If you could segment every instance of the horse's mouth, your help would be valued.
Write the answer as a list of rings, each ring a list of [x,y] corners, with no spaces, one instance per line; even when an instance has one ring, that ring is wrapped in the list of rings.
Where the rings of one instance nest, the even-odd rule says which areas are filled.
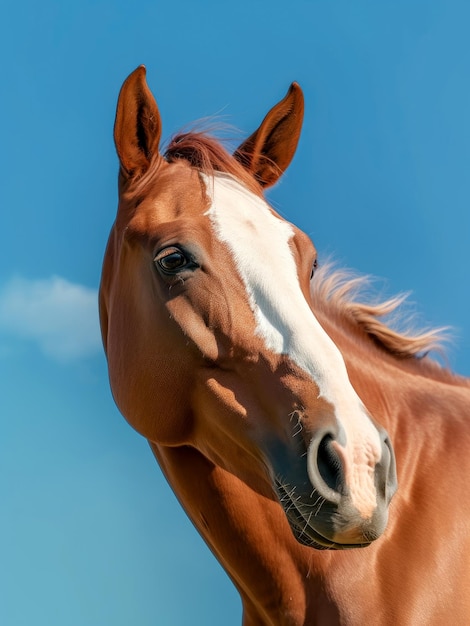
[[[320,497],[316,502],[312,497],[313,503],[308,505],[301,503],[299,498],[294,495],[294,490],[288,490],[281,481],[276,478],[275,483],[276,491],[281,505],[284,511],[292,531],[295,537],[300,544],[320,550],[332,549],[333,550],[341,550],[365,547],[369,546],[371,541],[351,544],[345,543],[338,543],[326,538],[314,528],[310,522],[319,512],[321,508],[321,501]]]

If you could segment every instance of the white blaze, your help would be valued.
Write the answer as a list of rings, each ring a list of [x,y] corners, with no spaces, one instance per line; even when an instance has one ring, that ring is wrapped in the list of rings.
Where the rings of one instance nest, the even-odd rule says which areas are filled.
[[[351,496],[359,511],[366,515],[371,514],[377,504],[372,469],[382,456],[379,436],[349,380],[343,358],[337,347],[320,325],[305,299],[300,287],[295,260],[289,242],[295,233],[290,224],[274,215],[266,202],[228,175],[217,174],[212,178],[204,177],[208,194],[211,199],[211,206],[207,213],[211,221],[216,237],[228,247],[245,286],[256,321],[256,332],[263,340],[267,348],[277,354],[285,354],[314,380],[321,396],[334,407],[336,416],[346,433],[347,441],[345,452],[351,463],[352,473],[348,481],[351,491]]]

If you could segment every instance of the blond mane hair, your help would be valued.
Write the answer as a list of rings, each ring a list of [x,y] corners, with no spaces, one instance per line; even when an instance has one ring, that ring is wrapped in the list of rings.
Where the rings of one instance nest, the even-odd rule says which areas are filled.
[[[424,376],[452,384],[470,386],[470,381],[452,372],[448,367],[445,346],[451,339],[449,327],[416,330],[416,315],[408,314],[403,306],[410,294],[402,294],[383,300],[379,299],[372,288],[372,279],[367,276],[359,276],[350,271],[335,269],[331,263],[325,263],[317,271],[311,285],[311,294],[314,310],[322,314],[346,332],[355,331],[370,346],[374,346],[395,361],[400,367]]]

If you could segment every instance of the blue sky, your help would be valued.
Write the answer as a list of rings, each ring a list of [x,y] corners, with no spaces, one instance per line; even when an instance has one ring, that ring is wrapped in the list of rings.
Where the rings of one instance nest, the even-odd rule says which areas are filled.
[[[123,79],[139,64],[146,63],[149,83],[160,106],[166,138],[191,120],[220,113],[245,133],[251,132],[295,79],[303,86],[306,100],[305,125],[298,152],[282,183],[269,193],[276,208],[310,234],[322,256],[333,255],[340,265],[385,278],[382,286],[387,295],[410,290],[423,324],[454,327],[454,340],[448,359],[454,369],[470,376],[470,295],[469,290],[470,202],[470,46],[468,40],[470,5],[463,0],[315,1],[240,0],[236,3],[142,0],[138,3],[119,1],[31,2],[5,3],[0,29],[2,95],[0,107],[1,163],[0,366],[2,370],[0,453],[0,553],[1,623],[10,626],[125,626],[239,625],[241,609],[237,593],[185,517],[165,483],[145,441],[131,430],[114,407],[107,383],[106,366],[99,339],[96,296],[104,247],[115,212],[117,162],[112,141],[115,102]]]

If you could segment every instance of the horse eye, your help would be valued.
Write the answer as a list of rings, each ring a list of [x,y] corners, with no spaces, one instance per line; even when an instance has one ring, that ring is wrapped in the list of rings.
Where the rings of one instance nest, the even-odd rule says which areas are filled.
[[[311,273],[310,278],[311,281],[313,277],[316,269],[317,269],[318,265],[317,259],[315,259],[312,265]]]
[[[161,251],[155,256],[154,261],[164,273],[170,274],[175,273],[189,265],[191,262],[184,252],[178,248],[172,246]]]

